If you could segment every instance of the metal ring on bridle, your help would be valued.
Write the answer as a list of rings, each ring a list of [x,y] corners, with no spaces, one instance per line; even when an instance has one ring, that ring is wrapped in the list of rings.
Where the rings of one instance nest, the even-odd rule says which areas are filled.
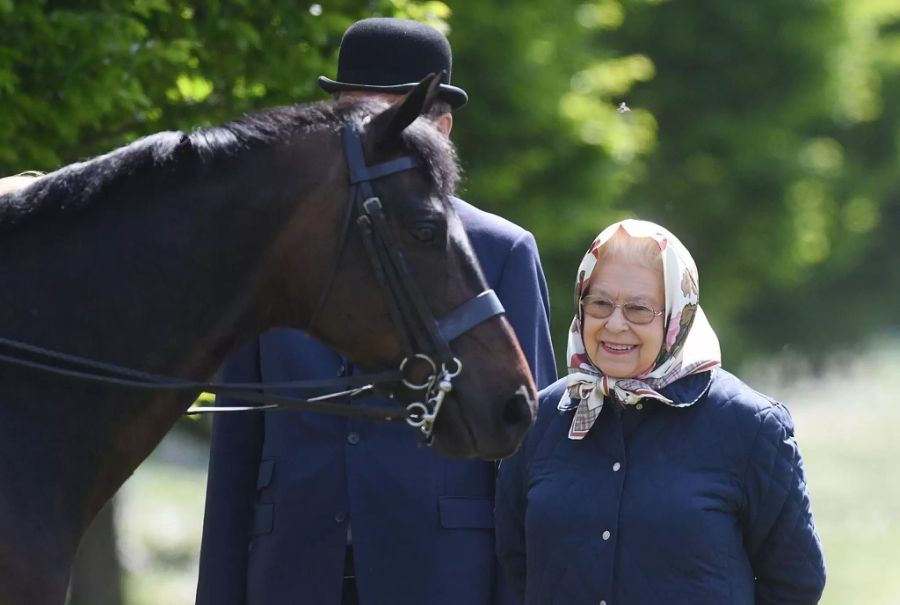
[[[409,414],[406,419],[406,423],[411,426],[417,428],[424,426],[427,421],[430,414],[428,407],[423,403],[419,402],[415,402],[405,406]]]
[[[456,363],[456,369],[452,373],[447,367],[447,365],[442,363],[442,374],[444,378],[454,378],[460,374],[462,368],[462,364],[459,358],[454,357],[452,361]]]
[[[412,390],[425,390],[431,387],[436,379],[437,373],[437,367],[433,359],[426,355],[419,353],[414,355],[413,359],[423,359],[431,366],[431,372],[428,377],[426,382],[419,384],[413,383],[403,376],[403,372],[410,358],[408,357],[402,360],[399,370],[401,374],[401,381],[406,387]]]

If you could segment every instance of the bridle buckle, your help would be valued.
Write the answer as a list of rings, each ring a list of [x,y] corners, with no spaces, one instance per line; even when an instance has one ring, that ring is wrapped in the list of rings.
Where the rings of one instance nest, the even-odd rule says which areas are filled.
[[[454,371],[448,370],[446,364],[442,364],[440,379],[436,383],[432,380],[426,393],[426,401],[408,404],[406,408],[408,415],[406,419],[407,424],[419,430],[427,443],[431,440],[434,423],[446,397],[452,390],[452,379],[459,375],[462,369],[462,362],[457,358],[453,358],[456,367]]]

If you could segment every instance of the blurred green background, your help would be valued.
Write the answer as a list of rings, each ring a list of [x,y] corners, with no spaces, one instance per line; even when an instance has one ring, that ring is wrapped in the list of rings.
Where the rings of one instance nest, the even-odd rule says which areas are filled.
[[[788,403],[795,414],[829,566],[828,603],[900,603],[898,579],[888,571],[900,565],[900,518],[896,460],[897,381],[892,375],[900,339],[900,257],[894,239],[900,224],[900,3],[895,0],[589,0],[445,0],[344,0],[309,2],[290,0],[0,0],[0,177],[29,169],[48,170],[104,152],[151,132],[211,125],[263,107],[324,98],[314,77],[333,74],[342,31],[357,18],[378,15],[423,19],[448,33],[455,55],[453,82],[468,90],[471,102],[457,114],[453,134],[466,172],[461,197],[526,226],[538,240],[551,293],[553,330],[558,359],[563,358],[575,267],[593,236],[608,223],[630,215],[657,221],[674,231],[694,254],[703,280],[703,304],[722,341],[725,365]],[[118,551],[126,572],[123,597],[126,603],[192,603],[205,467],[204,424],[184,423],[177,429],[197,442],[193,451],[146,462],[117,499]],[[104,605],[96,595],[80,602]]]

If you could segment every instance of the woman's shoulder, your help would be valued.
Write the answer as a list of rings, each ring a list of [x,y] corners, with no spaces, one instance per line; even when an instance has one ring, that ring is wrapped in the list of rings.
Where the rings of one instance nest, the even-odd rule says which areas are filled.
[[[544,439],[555,440],[559,434],[566,434],[568,426],[575,411],[563,412],[557,408],[566,386],[566,378],[563,377],[541,390],[538,394],[538,407],[535,421],[528,433],[524,448],[530,455]],[[568,417],[569,423],[565,422]]]
[[[540,390],[538,394],[539,404],[541,410],[551,406],[555,408],[558,404],[559,400],[566,388],[567,378],[564,376]]]
[[[565,392],[567,383],[566,377],[562,377],[538,392],[538,408],[536,426],[542,426],[551,423],[556,419],[562,416],[567,415],[571,416],[574,412],[573,411],[565,412],[559,410],[559,402]]]
[[[783,404],[772,397],[756,390],[736,376],[720,367],[713,371],[710,385],[706,398],[708,408],[735,420],[739,425],[752,429],[761,429],[765,426],[770,426],[775,430],[779,427],[788,433],[793,434],[793,420],[788,410]]]

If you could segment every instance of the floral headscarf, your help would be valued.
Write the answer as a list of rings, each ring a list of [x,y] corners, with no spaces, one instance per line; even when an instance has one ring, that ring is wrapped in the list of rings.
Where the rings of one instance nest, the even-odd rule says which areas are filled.
[[[668,405],[683,407],[695,402],[674,402],[657,391],[688,375],[704,372],[721,364],[718,339],[699,305],[699,282],[696,266],[689,252],[673,234],[653,222],[628,219],[609,226],[597,236],[579,266],[576,283],[576,315],[569,330],[567,351],[568,367],[567,388],[558,405],[561,412],[577,407],[569,433],[569,438],[575,440],[583,439],[599,416],[605,396],[611,396],[626,405],[632,405],[644,398],[654,398]],[[585,349],[582,334],[581,298],[588,289],[601,246],[608,242],[620,228],[632,237],[650,237],[659,244],[663,266],[665,301],[665,334],[664,343],[653,367],[642,375],[632,378],[614,378],[606,376],[590,361]]]

